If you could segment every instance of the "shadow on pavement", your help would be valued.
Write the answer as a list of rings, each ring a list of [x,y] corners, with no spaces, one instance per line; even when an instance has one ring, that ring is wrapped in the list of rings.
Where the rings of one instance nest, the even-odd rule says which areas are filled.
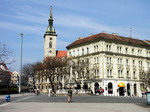
[[[146,108],[150,108],[150,104],[144,103],[140,103],[136,104],[136,105]]]

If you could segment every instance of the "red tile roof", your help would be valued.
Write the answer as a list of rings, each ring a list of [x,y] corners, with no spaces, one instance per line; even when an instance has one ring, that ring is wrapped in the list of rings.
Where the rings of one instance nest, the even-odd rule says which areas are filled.
[[[94,41],[96,41],[102,39],[108,39],[120,41],[133,44],[143,45],[150,46],[150,45],[145,42],[142,40],[132,38],[126,37],[121,36],[112,34],[104,33],[100,33],[98,34],[97,34],[83,38],[75,41],[66,47],[67,48],[68,48],[78,45],[89,42]]]
[[[56,51],[56,57],[60,58],[63,57],[67,56],[67,51]]]
[[[149,43],[150,43],[150,40],[145,40]]]
[[[7,64],[1,63],[0,64],[0,70],[8,71],[8,69],[6,65]]]

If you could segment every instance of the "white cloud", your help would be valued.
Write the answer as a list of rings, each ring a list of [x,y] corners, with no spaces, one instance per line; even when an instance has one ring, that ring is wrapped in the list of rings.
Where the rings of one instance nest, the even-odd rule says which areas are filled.
[[[102,24],[96,21],[95,22],[93,18],[87,18],[82,16],[66,15],[59,15],[59,17],[56,17],[57,24],[56,22],[56,24],[66,27],[70,27],[72,29],[84,29],[85,33],[87,31],[93,33],[100,33],[101,31],[105,31],[109,33],[118,33],[119,35],[126,36],[130,36],[130,27],[118,26],[111,26]],[[136,28],[135,26],[135,32],[133,32],[133,37],[137,37],[141,39],[145,38],[149,38],[143,35],[143,32],[148,35],[150,30],[150,29]]]
[[[31,26],[28,25],[20,24],[12,22],[2,21],[0,21],[0,28],[6,29],[11,31],[20,32],[28,32],[36,34],[40,34],[44,32],[40,32],[44,30],[44,28],[36,26],[30,25]]]

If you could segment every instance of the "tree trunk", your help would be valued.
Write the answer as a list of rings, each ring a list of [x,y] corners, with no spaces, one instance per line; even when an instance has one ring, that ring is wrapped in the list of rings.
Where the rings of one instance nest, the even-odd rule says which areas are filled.
[[[55,94],[55,91],[54,86],[52,81],[52,77],[49,77],[50,85],[53,93],[54,92]]]

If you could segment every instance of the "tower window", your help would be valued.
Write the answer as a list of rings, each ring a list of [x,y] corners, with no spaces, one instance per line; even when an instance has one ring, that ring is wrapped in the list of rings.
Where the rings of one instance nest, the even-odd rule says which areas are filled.
[[[49,39],[52,40],[52,38]]]
[[[49,44],[49,48],[52,48],[52,42],[50,40]]]

